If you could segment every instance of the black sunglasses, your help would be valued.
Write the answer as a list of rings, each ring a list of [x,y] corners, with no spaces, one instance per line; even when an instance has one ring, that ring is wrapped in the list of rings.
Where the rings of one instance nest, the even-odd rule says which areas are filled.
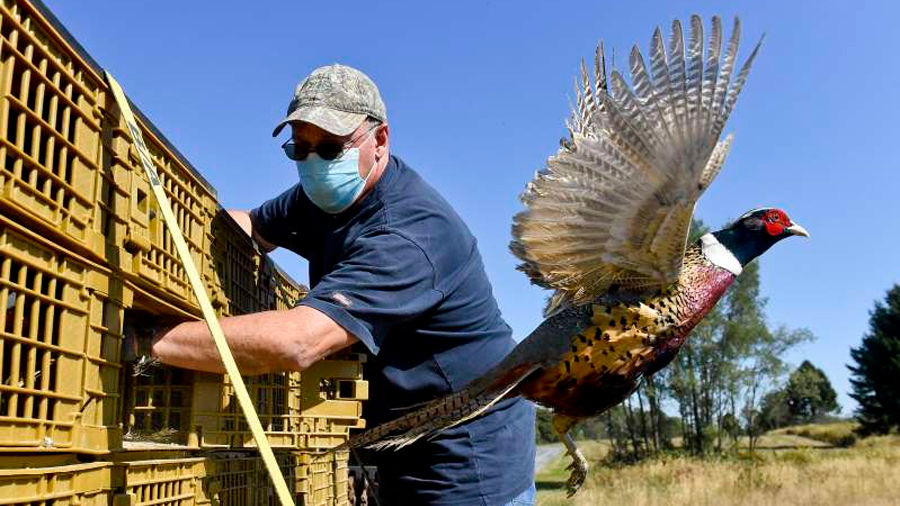
[[[361,138],[365,137],[381,125],[381,123],[377,123],[358,136],[343,143],[332,141],[325,141],[313,147],[305,143],[296,144],[293,139],[290,139],[281,146],[288,158],[297,161],[302,161],[306,159],[310,153],[315,152],[324,160],[334,160],[342,155],[345,149],[351,146]]]

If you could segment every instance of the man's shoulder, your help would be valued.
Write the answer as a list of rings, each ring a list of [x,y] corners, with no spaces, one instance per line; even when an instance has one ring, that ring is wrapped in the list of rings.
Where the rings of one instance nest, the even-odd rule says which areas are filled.
[[[391,155],[393,169],[393,177],[387,195],[396,199],[422,198],[429,199],[435,197],[440,197],[438,191],[430,184],[425,179],[419,172],[398,156]]]
[[[489,293],[489,286],[477,248],[476,239],[461,217],[437,191],[407,165],[398,159],[394,181],[384,207],[383,222],[385,228],[401,234],[421,249],[434,270],[437,282],[437,289],[445,293],[451,293],[464,281],[471,290]]]
[[[385,213],[383,224],[388,228],[399,231],[423,248],[428,254],[433,254],[435,249],[450,250],[461,248],[460,254],[469,255],[474,244],[474,238],[464,221],[452,206],[440,193],[412,168],[397,157],[396,172],[390,188],[383,196]]]
[[[415,219],[405,224],[414,224],[418,220],[439,219],[443,226],[449,226],[468,233],[468,229],[452,205],[442,196],[440,192],[415,170],[398,157],[393,156],[396,162],[394,177],[389,188],[382,196],[392,218],[399,219],[411,216]],[[429,223],[428,226],[434,227],[437,223]]]

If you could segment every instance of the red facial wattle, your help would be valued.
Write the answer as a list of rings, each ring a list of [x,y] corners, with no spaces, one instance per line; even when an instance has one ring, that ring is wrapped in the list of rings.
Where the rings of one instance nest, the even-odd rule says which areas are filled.
[[[775,236],[781,235],[784,231],[785,227],[779,223],[775,222],[766,221],[765,224],[766,230],[770,235]]]
[[[778,236],[784,233],[784,230],[792,225],[784,212],[776,209],[767,212],[763,218],[763,220],[767,233],[773,236]]]

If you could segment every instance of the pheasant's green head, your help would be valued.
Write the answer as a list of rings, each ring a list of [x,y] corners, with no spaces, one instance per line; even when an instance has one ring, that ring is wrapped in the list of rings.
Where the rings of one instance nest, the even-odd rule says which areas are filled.
[[[809,237],[809,233],[801,226],[791,220],[783,210],[775,208],[761,208],[747,212],[726,228],[712,234],[743,266],[762,254],[779,241],[787,237],[796,236]]]

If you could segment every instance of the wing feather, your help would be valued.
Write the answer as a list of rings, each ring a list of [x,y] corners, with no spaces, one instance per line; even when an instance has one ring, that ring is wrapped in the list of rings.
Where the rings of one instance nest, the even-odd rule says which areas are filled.
[[[708,44],[705,62],[705,70],[701,96],[701,100],[705,115],[705,125],[709,128],[716,113],[713,104],[719,71],[719,61],[721,53],[722,37],[722,31],[720,19],[716,16],[713,16],[711,26],[711,32]]]
[[[711,183],[718,174],[722,167],[729,151],[731,143],[733,139],[733,135],[728,135],[725,139],[717,144],[712,153],[699,183],[701,191],[705,190]]]
[[[728,89],[731,83],[731,77],[734,67],[739,45],[740,31],[740,22],[736,17],[735,19],[727,50],[722,62],[718,80],[715,91],[712,109],[714,115],[713,128],[711,135],[717,138],[718,134],[721,130],[717,127],[720,123],[724,126],[724,120],[721,115]]]
[[[691,21],[690,41],[688,51],[688,57],[690,62],[686,79],[689,123],[690,134],[692,138],[698,138],[700,132],[704,130],[703,122],[705,115],[701,114],[702,108],[701,100],[703,79],[703,25],[699,16],[693,14]],[[701,145],[694,149],[702,150]]]
[[[689,147],[687,129],[689,124],[685,121],[686,95],[684,45],[682,26],[679,20],[673,21],[669,47],[669,77],[672,114],[673,112],[672,122],[676,125],[680,138],[679,148]],[[684,157],[684,153],[680,153],[680,157]]]
[[[654,100],[661,112],[660,120],[666,124],[674,139],[672,146],[683,143],[683,137],[680,126],[676,124],[668,125],[674,117],[674,108],[671,92],[672,86],[669,77],[669,65],[661,31],[657,26],[651,39],[650,54],[650,60],[652,75],[652,82],[654,86]]]
[[[644,114],[649,118],[654,130],[663,142],[659,143],[663,146],[664,142],[674,143],[675,141],[666,121],[664,112],[657,98],[655,85],[647,70],[644,58],[638,47],[634,45],[630,57],[630,68],[636,96],[643,105]]]
[[[728,117],[729,117],[739,94],[748,76],[752,64],[761,46],[763,40],[761,39],[754,48],[754,49],[743,65],[735,81],[726,94],[722,110],[719,114],[714,131],[717,135],[720,134]]]
[[[595,74],[594,78],[597,86],[598,92],[608,92],[607,85],[606,68],[603,41],[602,43],[602,39],[599,43],[595,53]]]
[[[660,28],[653,30],[647,60],[636,45],[629,58],[630,84],[617,69],[607,74],[602,41],[595,52],[593,73],[582,62],[576,82],[575,104],[567,125],[570,135],[529,184],[521,197],[526,209],[514,216],[511,250],[522,262],[519,267],[538,285],[555,290],[549,311],[561,305],[585,303],[616,285],[629,290],[655,290],[671,284],[680,275],[689,226],[696,201],[722,168],[731,143],[730,136],[719,142],[719,136],[750,71],[759,43],[732,82],[741,28],[737,19],[723,57],[720,18],[713,17],[705,54],[703,24],[699,16],[691,16],[687,44],[681,22],[674,21],[667,51]]]
[[[640,139],[642,145],[645,149],[642,153],[645,159],[651,159],[662,143],[653,126],[653,122],[644,109],[645,109],[632,92],[625,80],[619,72],[613,72],[612,85],[612,95],[619,103],[621,112],[635,128],[637,132],[643,133],[646,137]]]

